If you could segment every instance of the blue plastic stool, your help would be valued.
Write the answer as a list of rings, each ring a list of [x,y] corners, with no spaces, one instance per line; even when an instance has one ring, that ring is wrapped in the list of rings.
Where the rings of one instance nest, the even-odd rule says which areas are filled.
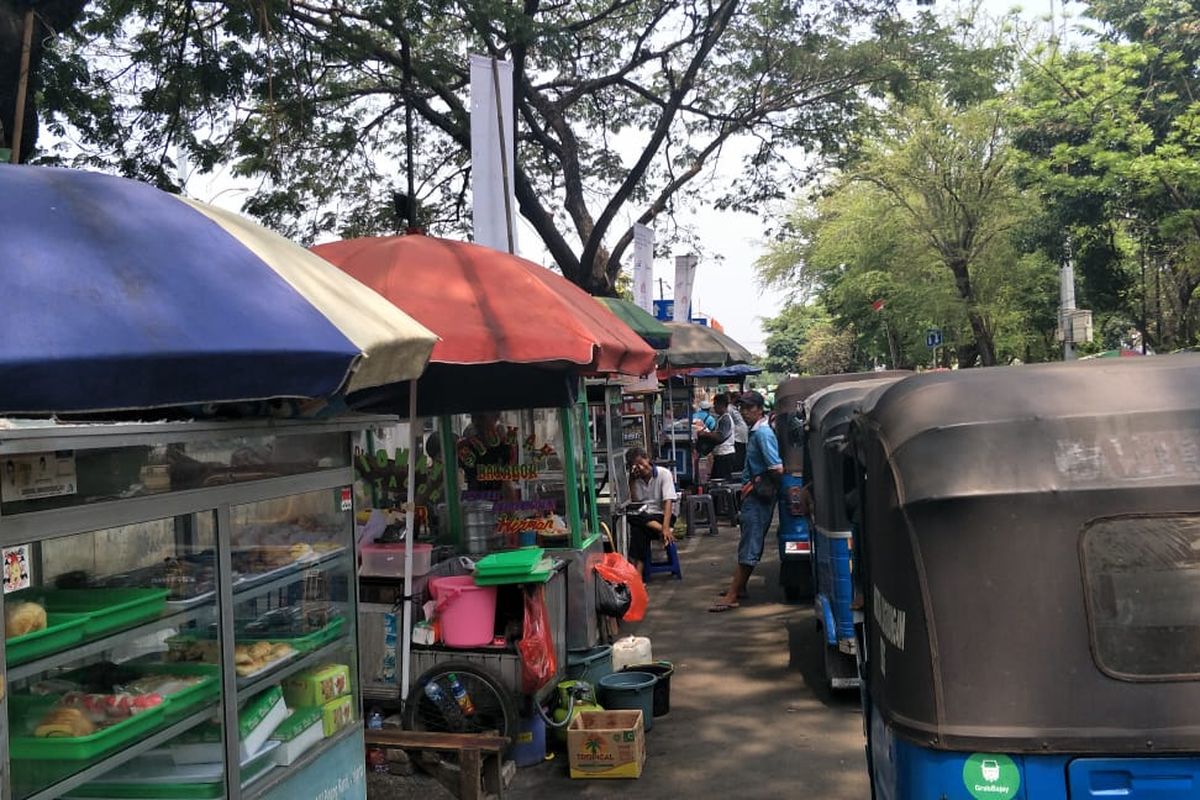
[[[655,574],[671,574],[678,580],[682,580],[682,573],[676,544],[672,542],[665,546],[667,561],[656,562],[652,561],[653,547],[646,553],[646,557],[643,563],[643,580],[648,583]]]

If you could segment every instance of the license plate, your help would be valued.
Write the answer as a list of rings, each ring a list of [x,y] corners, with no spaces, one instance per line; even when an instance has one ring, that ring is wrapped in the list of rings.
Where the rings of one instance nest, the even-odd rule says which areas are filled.
[[[796,541],[788,541],[784,543],[784,551],[785,555],[806,555],[810,553],[810,545],[808,542]]]

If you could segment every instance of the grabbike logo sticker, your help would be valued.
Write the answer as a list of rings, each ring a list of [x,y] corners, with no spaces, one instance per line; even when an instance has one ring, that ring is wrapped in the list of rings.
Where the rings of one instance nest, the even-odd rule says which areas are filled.
[[[968,758],[963,767],[963,780],[966,790],[977,800],[1008,800],[1017,796],[1021,781],[1020,770],[1010,757],[999,754],[974,753]]]

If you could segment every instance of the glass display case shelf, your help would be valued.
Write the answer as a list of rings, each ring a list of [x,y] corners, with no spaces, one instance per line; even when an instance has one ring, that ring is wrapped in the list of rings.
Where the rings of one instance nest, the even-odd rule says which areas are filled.
[[[218,707],[218,702],[211,705],[169,726],[155,732],[127,747],[91,765],[76,773],[34,793],[25,795],[26,800],[56,800],[72,790],[157,747],[185,733],[211,718]],[[14,794],[20,794],[21,786],[14,786]]]
[[[355,749],[347,741],[362,734],[357,661],[357,605],[350,433],[363,427],[355,421],[283,425],[262,421],[189,425],[34,423],[0,431],[0,545],[19,548],[20,559],[4,562],[5,593],[0,601],[6,631],[0,659],[5,691],[0,698],[0,795],[6,800],[62,798],[290,798],[307,777],[297,773],[328,755],[344,769]]]

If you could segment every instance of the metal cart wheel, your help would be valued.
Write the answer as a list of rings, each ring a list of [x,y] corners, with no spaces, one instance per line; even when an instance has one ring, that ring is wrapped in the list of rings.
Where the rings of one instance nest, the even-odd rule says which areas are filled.
[[[491,671],[468,662],[447,661],[436,665],[421,675],[413,684],[405,705],[403,717],[405,728],[416,731],[464,733],[495,733],[513,742],[518,732],[520,723],[515,700],[511,693]],[[470,707],[465,709],[455,700],[452,686],[451,673],[457,679],[470,701]],[[429,685],[434,683],[439,691],[431,691],[438,698],[430,697]]]

